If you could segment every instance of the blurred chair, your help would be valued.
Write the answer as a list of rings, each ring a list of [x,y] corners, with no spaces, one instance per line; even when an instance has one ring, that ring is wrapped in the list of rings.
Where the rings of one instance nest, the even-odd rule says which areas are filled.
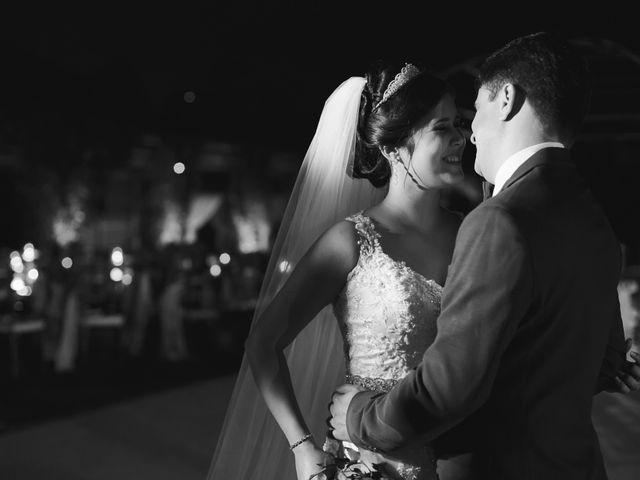
[[[214,279],[208,271],[197,274],[193,274],[189,276],[182,300],[182,319],[190,355],[194,355],[200,358],[208,358],[215,353],[211,347],[215,347],[215,340],[222,329],[222,317]]]
[[[132,287],[134,291],[134,297],[131,302],[129,313],[129,320],[124,331],[124,340],[129,356],[138,357],[142,354],[146,336],[151,317],[156,313],[157,309],[153,299],[152,276],[150,269],[146,269],[139,272],[136,276]]]
[[[160,355],[163,360],[176,362],[184,360],[188,358],[188,352],[183,323],[184,317],[184,311],[182,305],[182,297],[184,293],[185,285],[185,278],[180,277],[166,286],[163,291],[159,303],[160,337]]]
[[[108,331],[112,332],[115,339],[115,346],[119,356],[121,354],[124,344],[124,329],[126,321],[126,316],[122,313],[106,313],[99,309],[86,310],[79,323],[80,329],[80,351],[81,355],[84,359],[88,358],[90,350],[92,333],[100,331]]]
[[[23,335],[39,335],[39,347],[40,361],[44,367],[44,356],[43,333],[45,325],[44,319],[40,318],[23,318],[13,315],[7,314],[0,317],[0,334],[4,334],[8,336],[10,359],[10,372],[13,377],[18,377],[21,372],[20,354],[19,349],[20,337]]]

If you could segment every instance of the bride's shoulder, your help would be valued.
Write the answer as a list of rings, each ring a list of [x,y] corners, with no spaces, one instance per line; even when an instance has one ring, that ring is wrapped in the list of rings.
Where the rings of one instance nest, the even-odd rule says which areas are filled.
[[[354,222],[352,216],[339,221],[333,225],[325,232],[325,236],[338,248],[349,251],[357,252],[357,235],[356,222]]]
[[[315,246],[315,250],[322,252],[322,256],[327,260],[333,259],[347,266],[356,264],[359,256],[359,249],[355,224],[347,218],[334,224],[326,230],[318,239]]]

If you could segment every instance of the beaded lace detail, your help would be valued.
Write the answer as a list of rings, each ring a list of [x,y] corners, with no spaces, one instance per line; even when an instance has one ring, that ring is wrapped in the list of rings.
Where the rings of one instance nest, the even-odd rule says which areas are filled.
[[[441,286],[411,269],[404,262],[392,259],[381,249],[380,238],[371,219],[361,212],[348,218],[354,225],[357,233],[360,255],[356,265],[349,275],[345,286],[333,306],[335,314],[343,333],[347,371],[346,381],[373,391],[386,392],[418,365],[424,352],[436,337],[436,320],[440,312]],[[420,480],[435,479],[434,457],[430,448],[421,445],[407,450],[407,457],[400,463],[394,462],[394,469],[402,480]]]
[[[435,281],[427,279],[407,266],[404,262],[392,259],[381,248],[378,234],[371,219],[360,213],[346,219],[355,223],[360,251],[358,263],[350,273],[344,288],[334,305],[334,311],[342,329],[345,341],[347,374],[364,378],[378,378],[386,380],[399,380],[418,365],[426,348],[434,341],[436,333],[436,320],[440,312],[440,298],[442,289]]]
[[[345,378],[346,383],[360,386],[370,391],[387,393],[396,385],[399,380],[378,378],[362,377],[358,375],[347,374]]]

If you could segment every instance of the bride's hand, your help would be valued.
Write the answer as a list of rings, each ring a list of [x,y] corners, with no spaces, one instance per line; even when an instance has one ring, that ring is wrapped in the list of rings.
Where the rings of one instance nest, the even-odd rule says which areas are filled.
[[[327,454],[316,446],[314,442],[305,442],[294,449],[295,463],[297,476],[297,480],[307,480],[322,470]],[[321,480],[323,476],[313,477],[313,480]]]
[[[633,359],[633,361],[625,361],[625,363],[614,379],[612,386],[608,389],[606,391],[610,393],[621,393],[625,394],[640,390],[640,353],[632,350],[633,342],[631,338],[628,338],[626,344],[626,350]]]

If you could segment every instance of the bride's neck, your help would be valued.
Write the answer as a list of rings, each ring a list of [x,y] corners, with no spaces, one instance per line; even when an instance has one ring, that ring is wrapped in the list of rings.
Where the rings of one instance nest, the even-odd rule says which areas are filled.
[[[432,223],[438,219],[440,211],[440,189],[423,190],[396,188],[390,188],[388,194],[379,205],[381,212],[392,223],[391,228],[414,228],[420,230],[428,230]]]

